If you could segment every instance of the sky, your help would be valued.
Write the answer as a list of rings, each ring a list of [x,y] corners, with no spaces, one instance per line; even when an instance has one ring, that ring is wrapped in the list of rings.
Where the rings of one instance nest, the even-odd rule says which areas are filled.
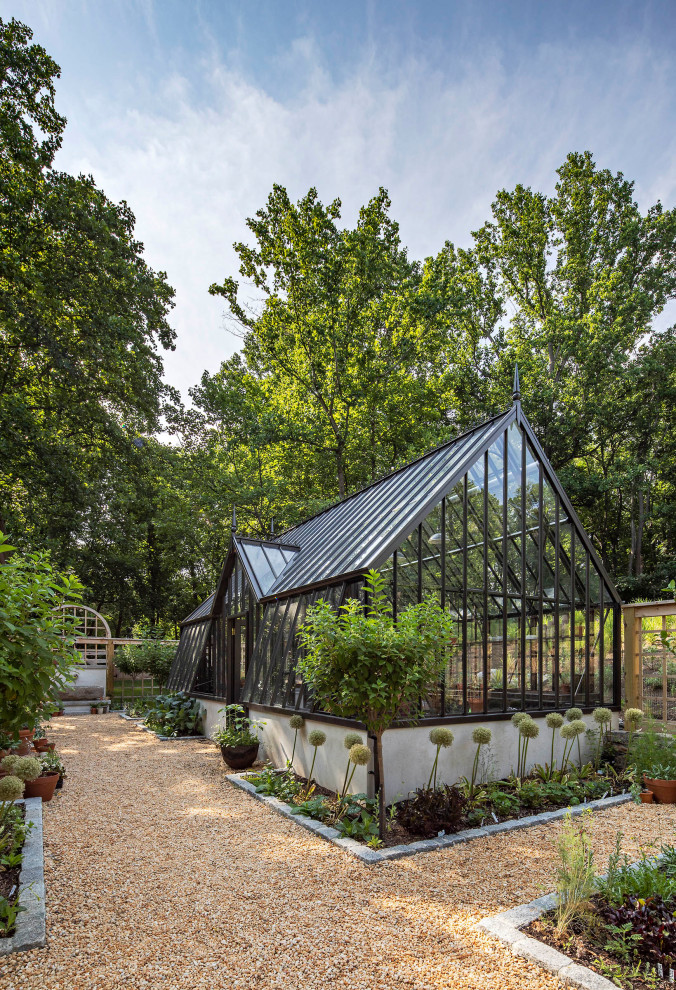
[[[209,284],[237,274],[236,241],[247,240],[246,218],[263,205],[274,183],[282,183],[296,200],[314,186],[325,203],[340,197],[344,224],[354,225],[359,207],[385,185],[411,257],[422,258],[439,251],[446,240],[469,247],[472,233],[488,218],[496,191],[521,183],[549,193],[568,151],[592,150],[597,163],[634,181],[637,201],[644,210],[657,200],[673,208],[676,198],[676,3],[672,0],[468,0],[362,0],[13,0],[0,0],[0,15],[24,21],[63,70],[57,84],[57,108],[69,119],[56,165],[67,172],[91,174],[111,199],[128,201],[137,219],[136,233],[153,268],[165,271],[177,294],[171,321],[178,334],[176,351],[164,355],[167,380],[189,401],[188,389],[241,345],[224,318],[224,300],[208,295]]]

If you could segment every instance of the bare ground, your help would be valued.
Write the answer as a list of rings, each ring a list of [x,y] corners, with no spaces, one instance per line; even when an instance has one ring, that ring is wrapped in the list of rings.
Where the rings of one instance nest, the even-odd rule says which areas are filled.
[[[370,867],[277,815],[227,783],[219,751],[206,742],[163,743],[113,715],[61,718],[52,730],[69,772],[63,790],[45,809],[48,947],[0,959],[1,990],[110,990],[114,988],[257,988],[329,988],[373,990],[444,988],[482,990],[557,987],[557,979],[512,954],[473,926],[480,919],[553,889],[554,844],[561,825],[552,824]],[[620,829],[625,849],[634,853],[642,843],[674,841],[676,806],[631,805],[595,815],[594,842],[598,866],[603,867]]]

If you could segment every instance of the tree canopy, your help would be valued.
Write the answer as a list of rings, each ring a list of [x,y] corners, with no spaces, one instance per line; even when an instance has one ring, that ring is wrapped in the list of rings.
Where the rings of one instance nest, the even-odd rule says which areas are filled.
[[[325,205],[313,187],[295,203],[279,184],[248,223],[249,238],[235,247],[240,267],[208,290],[223,298],[230,324],[243,340],[239,352],[203,374],[186,409],[164,380],[161,351],[174,346],[172,287],[145,262],[129,205],[111,202],[90,176],[71,176],[53,168],[67,122],[55,107],[59,68],[22,23],[0,20],[0,526],[23,551],[49,550],[56,566],[78,573],[88,599],[121,635],[138,622],[170,629],[213,589],[227,549],[233,503],[243,532],[266,537],[348,494],[509,405],[514,362],[520,367],[523,406],[612,576],[626,596],[657,596],[676,572],[676,329],[655,322],[676,293],[676,213],[657,203],[641,210],[631,180],[596,164],[590,151],[567,155],[550,196],[521,184],[498,191],[486,221],[463,248],[449,240],[427,259],[409,258],[383,187],[360,209],[353,226],[342,221],[340,199]]]

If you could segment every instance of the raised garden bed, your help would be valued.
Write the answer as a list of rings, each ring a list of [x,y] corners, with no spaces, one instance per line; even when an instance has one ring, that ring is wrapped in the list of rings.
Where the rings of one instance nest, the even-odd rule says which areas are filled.
[[[8,936],[0,938],[0,955],[44,946],[46,941],[45,924],[46,911],[45,904],[44,865],[42,819],[42,802],[40,798],[32,798],[15,803],[24,807],[26,821],[33,824],[23,844],[21,866],[18,875],[18,901],[25,910],[17,914],[13,932]]]
[[[557,926],[558,894],[551,894],[481,921],[478,926],[509,945],[514,954],[527,958],[553,973],[564,983],[593,990],[609,990],[619,986],[629,990],[666,990],[674,987],[676,951],[676,851],[672,848],[663,850],[662,858],[649,860],[646,856],[633,865],[619,855],[619,845],[609,864],[608,872],[596,880],[596,893],[582,903],[579,914],[574,915],[562,931]]]
[[[446,848],[478,838],[562,819],[569,813],[576,815],[588,809],[603,810],[632,800],[630,794],[622,794],[583,803],[570,809],[562,808],[499,822],[492,822],[481,827],[460,829],[454,833],[377,848],[371,848],[364,842],[342,834],[338,829],[310,817],[299,815],[297,806],[270,795],[261,794],[247,778],[252,772],[248,771],[241,774],[231,774],[226,778],[234,785],[242,789],[277,813],[294,821],[307,830],[356,856],[364,862],[373,864],[414,855],[423,852]]]

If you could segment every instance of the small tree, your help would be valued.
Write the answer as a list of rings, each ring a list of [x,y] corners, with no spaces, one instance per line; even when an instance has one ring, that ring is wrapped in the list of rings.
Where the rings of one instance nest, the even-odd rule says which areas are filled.
[[[7,558],[0,566],[0,725],[6,734],[15,739],[23,725],[34,723],[36,719],[45,715],[51,703],[58,701],[58,695],[74,677],[73,667],[81,658],[74,646],[75,618],[63,612],[62,605],[75,604],[79,601],[81,585],[76,577],[54,571],[47,553],[17,554],[0,532],[0,560]]]
[[[385,826],[384,774],[382,736],[399,714],[415,720],[420,696],[438,679],[446,663],[449,646],[453,644],[451,616],[432,600],[406,608],[394,622],[383,579],[377,571],[370,571],[365,582],[367,605],[352,598],[336,612],[328,603],[321,601],[309,610],[300,634],[305,655],[299,659],[298,668],[305,682],[326,710],[341,717],[361,720],[375,740],[375,755],[379,773],[379,826],[382,839]]]

